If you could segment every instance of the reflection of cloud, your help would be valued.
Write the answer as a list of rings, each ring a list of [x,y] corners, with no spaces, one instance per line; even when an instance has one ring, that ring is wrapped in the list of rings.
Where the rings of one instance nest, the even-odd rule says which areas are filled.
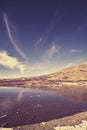
[[[18,95],[17,98],[17,102],[20,102],[22,98],[24,92],[25,91],[21,90]]]
[[[7,117],[7,115],[2,115],[1,117],[0,115],[0,119],[3,118]]]
[[[1,65],[7,68],[14,69],[16,68],[20,70],[21,73],[24,73],[25,67],[25,65],[23,63],[19,62],[17,58],[7,55],[9,54],[5,51],[0,51],[0,65]]]
[[[70,53],[79,53],[83,51],[80,50],[72,49],[71,48]]]
[[[47,49],[43,56],[43,58],[45,61],[49,61],[53,56],[59,52],[59,49],[57,45],[55,44],[51,45],[51,46],[48,50]]]
[[[16,40],[16,38],[15,40],[12,34],[11,30],[8,19],[7,20],[7,16],[5,12],[4,14],[3,17],[4,15],[4,20],[7,31],[9,38],[12,44],[16,50],[23,58],[27,58],[25,55],[18,46]]]

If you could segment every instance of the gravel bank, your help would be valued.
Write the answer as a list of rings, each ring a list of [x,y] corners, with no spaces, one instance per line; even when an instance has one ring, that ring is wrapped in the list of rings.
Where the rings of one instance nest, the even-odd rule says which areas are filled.
[[[67,117],[59,119],[51,120],[53,121],[43,122],[38,124],[30,125],[20,126],[12,129],[15,130],[72,130],[70,129],[75,130],[87,130],[87,112],[81,112],[83,113],[76,114],[72,116]]]

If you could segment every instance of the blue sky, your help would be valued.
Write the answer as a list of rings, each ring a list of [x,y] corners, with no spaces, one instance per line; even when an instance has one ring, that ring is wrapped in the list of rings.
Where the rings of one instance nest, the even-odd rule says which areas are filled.
[[[63,68],[71,65],[86,62],[87,52],[86,53],[87,47],[87,1],[85,0],[50,0],[36,0],[38,1],[32,0],[0,0],[0,78],[18,77],[42,75],[58,71]]]

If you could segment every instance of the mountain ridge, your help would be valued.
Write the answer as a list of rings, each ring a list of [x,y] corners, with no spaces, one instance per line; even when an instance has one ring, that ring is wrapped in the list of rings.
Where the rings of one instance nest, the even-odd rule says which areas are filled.
[[[42,76],[38,76],[27,78],[21,77],[23,78],[9,79],[1,79],[0,82],[0,86],[12,86],[27,87],[45,88],[49,88],[56,89],[59,87],[68,86],[87,86],[87,63],[81,63],[83,64],[78,64],[71,66],[67,68],[65,68],[58,72]]]

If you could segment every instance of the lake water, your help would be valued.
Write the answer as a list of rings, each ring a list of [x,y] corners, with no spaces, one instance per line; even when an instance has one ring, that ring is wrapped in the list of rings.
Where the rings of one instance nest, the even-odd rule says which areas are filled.
[[[56,119],[62,117],[68,116],[74,114],[78,112],[85,111],[83,110],[87,109],[87,101],[83,102],[77,101],[74,99],[63,96],[59,96],[58,93],[46,90],[35,89],[31,89],[14,87],[0,87],[0,126],[3,127],[11,127],[24,125],[38,123],[45,121],[50,121],[48,120]]]

